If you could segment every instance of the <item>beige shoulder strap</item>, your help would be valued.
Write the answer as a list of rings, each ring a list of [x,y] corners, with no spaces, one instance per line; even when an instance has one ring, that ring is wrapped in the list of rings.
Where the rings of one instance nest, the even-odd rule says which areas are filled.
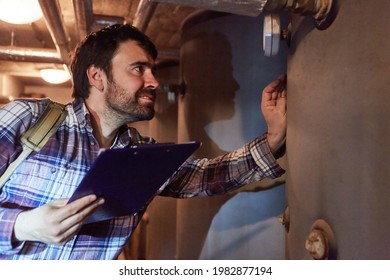
[[[24,160],[29,156],[31,152],[35,151],[39,151],[46,143],[52,134],[56,131],[66,117],[67,113],[64,105],[54,102],[50,102],[43,113],[35,124],[29,129],[26,132],[21,139],[23,149],[22,153],[18,156],[16,160],[11,163],[3,174],[0,179],[0,190],[8,179],[20,163]]]

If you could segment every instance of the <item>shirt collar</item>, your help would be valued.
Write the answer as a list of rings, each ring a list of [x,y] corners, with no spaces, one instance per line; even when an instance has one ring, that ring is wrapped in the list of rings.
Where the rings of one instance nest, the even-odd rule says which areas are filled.
[[[117,147],[121,148],[124,147],[129,146],[132,141],[131,142],[131,137],[130,132],[127,126],[125,125],[123,125],[123,126],[119,128],[116,140],[114,142],[114,146]]]
[[[84,99],[77,97],[79,98],[75,98],[72,104],[78,123],[83,127],[85,127],[92,132],[92,127],[90,114],[85,104],[85,103]],[[119,128],[117,136],[112,147],[119,148],[127,146],[131,143],[131,135],[127,125],[124,125]]]
[[[73,100],[72,104],[75,115],[79,124],[83,127],[87,126],[91,128],[90,115],[88,110],[85,104],[83,99],[78,97]]]

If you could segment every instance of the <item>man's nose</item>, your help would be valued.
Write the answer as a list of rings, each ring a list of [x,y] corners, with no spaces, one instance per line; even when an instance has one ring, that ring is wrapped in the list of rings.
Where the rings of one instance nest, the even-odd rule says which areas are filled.
[[[156,78],[152,72],[148,72],[145,76],[145,87],[148,88],[156,89],[159,85],[159,83]]]

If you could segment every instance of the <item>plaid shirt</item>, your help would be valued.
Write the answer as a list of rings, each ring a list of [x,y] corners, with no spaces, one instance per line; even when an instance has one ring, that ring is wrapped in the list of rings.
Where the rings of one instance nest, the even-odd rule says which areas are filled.
[[[53,200],[71,196],[97,156],[100,148],[92,133],[90,116],[82,100],[77,99],[67,105],[68,115],[58,130],[40,151],[32,153],[15,171],[0,192],[0,259],[115,259],[141,219],[144,209],[136,214],[110,220],[84,225],[80,232],[63,246],[50,245],[39,242],[18,242],[13,235],[13,227],[17,216],[21,211],[41,206]],[[285,172],[277,163],[269,149],[264,135],[235,151],[214,159],[190,159],[160,188],[160,195],[182,198],[197,196],[208,196],[225,193],[248,183],[265,178],[276,178]],[[35,100],[31,99],[11,102],[0,109],[0,175],[22,150],[18,140],[37,119],[49,102],[48,99]],[[122,148],[135,143],[131,136],[131,131],[125,126],[120,129],[112,148]],[[150,138],[141,138],[142,142],[155,142]]]

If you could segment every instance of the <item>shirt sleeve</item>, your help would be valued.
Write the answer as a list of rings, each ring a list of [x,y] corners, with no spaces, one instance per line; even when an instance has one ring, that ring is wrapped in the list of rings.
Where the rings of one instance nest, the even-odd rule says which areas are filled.
[[[17,217],[22,210],[20,209],[7,209],[3,207],[0,207],[0,224],[1,228],[0,235],[0,254],[6,254],[4,255],[10,254],[12,255],[20,251],[24,242],[16,242],[14,239],[14,225]]]
[[[9,164],[14,161],[22,149],[19,139],[26,131],[32,122],[36,120],[37,112],[34,111],[34,105],[21,101],[16,101],[9,103],[0,108],[0,175],[4,173]],[[8,190],[6,182],[0,189],[0,254],[13,254],[20,249],[21,243],[15,243],[13,229],[16,218],[21,211],[22,211],[18,205],[18,203]]]
[[[223,194],[253,182],[268,178],[272,179],[281,176],[285,172],[276,160],[269,148],[266,138],[266,133],[260,137],[248,143],[241,148],[213,159],[195,159],[191,158],[184,163],[163,186],[160,195],[181,198],[186,198],[198,196],[211,196],[219,194]]]

